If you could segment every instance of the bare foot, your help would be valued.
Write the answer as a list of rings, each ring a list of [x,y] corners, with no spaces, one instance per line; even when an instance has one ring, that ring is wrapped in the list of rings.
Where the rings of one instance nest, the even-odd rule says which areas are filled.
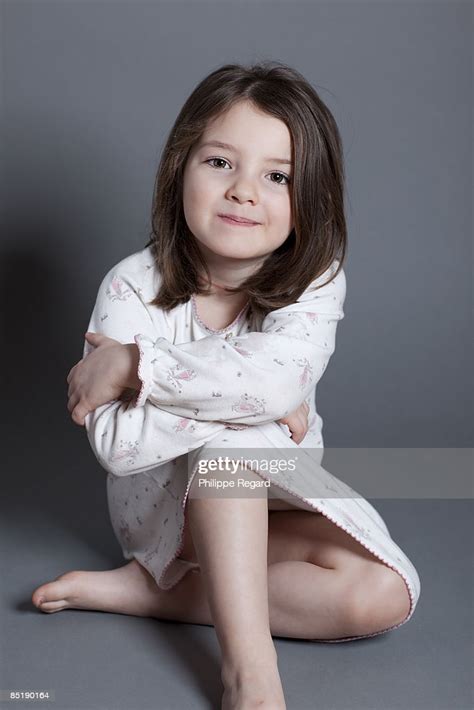
[[[154,616],[158,614],[161,590],[146,569],[134,559],[123,567],[106,571],[71,571],[57,577],[54,581],[41,585],[33,592],[32,602],[41,611],[51,613],[70,608],[95,610],[141,616]]]
[[[66,609],[94,610],[131,615],[160,618],[163,604],[163,595],[167,593],[160,589],[151,575],[135,559],[120,568],[106,571],[71,571],[59,576],[53,581],[40,586],[32,593],[32,602],[40,610],[47,613],[52,613]],[[222,676],[224,691],[222,702],[222,710],[286,710],[282,687],[275,654],[260,658],[249,667],[224,670]]]

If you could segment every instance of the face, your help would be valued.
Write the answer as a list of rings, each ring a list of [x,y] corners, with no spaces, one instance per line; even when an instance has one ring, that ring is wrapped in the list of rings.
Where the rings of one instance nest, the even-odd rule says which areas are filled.
[[[218,266],[221,272],[238,265],[249,273],[286,240],[293,227],[290,202],[291,154],[291,137],[288,128],[282,121],[257,110],[247,102],[239,102],[218,118],[209,123],[201,139],[189,155],[184,172],[183,205],[187,225],[196,238],[209,266]],[[252,226],[242,226],[222,219],[222,213],[250,219],[258,223]],[[217,142],[225,143],[232,147],[204,144]]]

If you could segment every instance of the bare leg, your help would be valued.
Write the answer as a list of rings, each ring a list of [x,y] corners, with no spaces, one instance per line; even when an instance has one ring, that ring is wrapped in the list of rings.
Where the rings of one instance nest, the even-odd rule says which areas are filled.
[[[363,570],[355,568],[351,574],[348,568],[328,569],[303,560],[302,550],[294,548],[272,524],[272,532],[268,542],[268,580],[270,629],[273,636],[323,640],[374,632],[403,621],[410,608],[403,580],[396,573],[388,577],[373,574],[383,570],[383,566]],[[42,612],[51,613],[70,608],[100,611],[150,617],[212,626],[213,622],[201,570],[191,570],[170,590],[161,590],[146,569],[136,559],[117,569],[102,571],[70,571],[36,588],[32,595],[32,601]],[[370,614],[361,614],[357,602],[363,596],[365,607],[370,609]]]
[[[198,492],[200,477],[197,473],[193,482],[188,503],[188,520],[202,575],[211,615],[222,652],[222,680],[225,687],[222,709],[259,707],[274,710],[285,707],[283,692],[277,666],[277,655],[271,636],[269,616],[267,571],[268,521],[268,504],[266,495],[262,495],[262,489],[240,491],[241,497],[218,497],[214,494],[206,497],[193,498],[194,493]],[[233,481],[240,478],[261,483],[261,478],[253,472],[241,468],[236,474],[221,473],[218,479]]]

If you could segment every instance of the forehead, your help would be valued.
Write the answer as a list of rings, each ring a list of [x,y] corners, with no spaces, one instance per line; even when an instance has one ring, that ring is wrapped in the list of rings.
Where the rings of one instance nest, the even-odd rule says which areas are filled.
[[[209,121],[198,143],[199,148],[209,143],[218,144],[222,147],[244,153],[250,148],[253,154],[256,151],[266,157],[274,157],[286,160],[291,160],[291,134],[285,123],[279,119],[253,107],[249,102],[240,102],[229,109],[222,114]]]

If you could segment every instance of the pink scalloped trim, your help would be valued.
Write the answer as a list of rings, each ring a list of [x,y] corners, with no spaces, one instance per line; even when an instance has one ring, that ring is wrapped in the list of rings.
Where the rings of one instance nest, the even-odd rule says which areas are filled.
[[[383,557],[364,542],[362,538],[338,522],[325,511],[316,505],[300,496],[293,491],[286,488],[280,484],[276,484],[270,477],[265,476],[262,472],[251,469],[264,479],[298,499],[302,500],[305,504],[310,506],[327,517],[332,522],[349,534],[381,561],[400,575],[405,583],[410,599],[410,609],[407,615],[403,621],[387,628],[373,633],[346,637],[342,637],[337,639],[307,639],[311,641],[323,643],[337,643],[373,637],[398,628],[407,622],[413,614],[416,604],[415,595],[410,583],[409,579],[403,572],[392,565]],[[164,579],[166,571],[178,556],[184,546],[184,527],[181,540],[181,544],[173,556],[165,566],[162,571],[157,584],[161,587],[160,582]],[[195,466],[187,485],[182,502],[184,525],[186,521],[185,513],[188,494],[191,485],[198,468],[199,461]],[[172,582],[168,582],[168,585],[161,588],[168,589],[174,586]],[[189,570],[184,569],[182,577]],[[196,563],[188,563],[193,566]]]
[[[218,329],[214,329],[209,326],[202,321],[198,313],[194,295],[193,293],[191,297],[192,304],[192,308],[193,314],[197,322],[206,330],[214,334],[218,334],[223,333],[236,326],[243,316],[245,312],[249,305],[249,301],[242,309],[231,324],[230,324],[224,328]]]
[[[140,338],[139,334],[134,336],[134,340],[139,350],[139,360],[137,370],[137,375],[140,380],[142,384],[135,401],[134,407],[138,407],[143,406],[146,401],[145,386],[146,385],[145,378],[143,371],[144,361],[144,350]]]

